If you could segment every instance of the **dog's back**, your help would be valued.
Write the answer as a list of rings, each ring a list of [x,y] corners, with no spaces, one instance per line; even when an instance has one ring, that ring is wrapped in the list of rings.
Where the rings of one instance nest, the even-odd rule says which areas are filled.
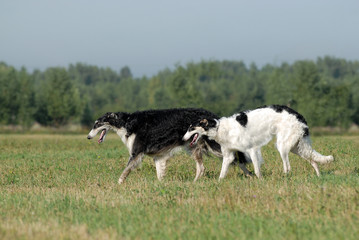
[[[236,134],[239,135],[245,132],[245,135],[240,137],[250,136],[250,137],[254,142],[256,137],[265,139],[273,136],[279,134],[294,134],[300,137],[308,136],[309,134],[307,123],[303,116],[297,112],[292,109],[285,106],[277,105],[271,105],[269,106],[265,106],[252,110],[242,112],[234,115],[228,118],[223,118],[223,122],[230,126],[228,127],[232,129],[234,127],[230,125],[240,124],[241,128],[239,128],[240,133]]]
[[[155,154],[163,149],[176,147],[184,144],[182,137],[191,123],[199,119],[208,117],[215,118],[218,116],[204,109],[188,108],[184,108],[182,109],[174,109],[152,110],[135,112],[130,115],[125,126],[129,135],[136,134],[136,139],[138,139],[142,145],[146,148],[145,153],[148,154]]]

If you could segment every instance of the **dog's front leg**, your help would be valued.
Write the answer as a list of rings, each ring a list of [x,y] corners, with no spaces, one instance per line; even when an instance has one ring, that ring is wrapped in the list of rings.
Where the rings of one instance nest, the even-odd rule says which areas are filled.
[[[203,164],[202,151],[201,151],[202,149],[198,147],[193,152],[193,154],[192,154],[195,159],[196,163],[196,175],[194,181],[194,182],[198,180],[204,173],[205,169]]]
[[[262,178],[261,172],[260,171],[260,167],[262,160],[260,149],[254,148],[255,149],[250,149],[248,152],[252,160],[254,168],[255,173],[258,178]]]
[[[136,168],[141,162],[144,154],[142,153],[143,154],[133,155],[129,158],[129,159],[128,163],[126,167],[122,173],[118,181],[119,184],[122,184],[125,180],[131,171],[131,170]]]
[[[234,153],[231,151],[222,148],[223,159],[221,172],[220,175],[219,180],[223,179],[226,175],[228,171],[229,165],[233,162],[234,158]]]

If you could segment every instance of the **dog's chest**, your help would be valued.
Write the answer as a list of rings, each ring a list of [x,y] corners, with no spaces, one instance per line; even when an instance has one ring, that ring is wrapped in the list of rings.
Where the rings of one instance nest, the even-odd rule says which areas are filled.
[[[136,138],[136,134],[131,134],[131,135],[127,137],[127,131],[125,129],[121,128],[116,131],[117,135],[120,136],[120,137],[122,141],[126,146],[128,149],[130,153],[131,154],[135,138]]]
[[[217,140],[221,145],[231,149],[236,149],[242,151],[244,151],[254,146],[255,144],[255,139],[253,139],[253,137],[250,132],[250,126],[242,127],[236,120],[228,119],[223,123],[226,123],[219,126],[221,126],[218,130]]]
[[[241,134],[241,127],[238,126],[238,123],[235,122],[230,120],[226,120],[228,121],[223,121],[220,125],[219,130],[218,128],[218,133],[217,137],[220,142],[233,144],[239,141],[239,138]]]

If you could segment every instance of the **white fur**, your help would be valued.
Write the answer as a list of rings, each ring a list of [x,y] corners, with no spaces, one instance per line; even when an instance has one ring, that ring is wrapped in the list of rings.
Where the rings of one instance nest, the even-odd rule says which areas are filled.
[[[310,162],[319,177],[320,174],[317,163],[326,163],[334,160],[333,156],[323,156],[312,149],[309,136],[303,137],[304,132],[304,128],[307,128],[306,124],[299,122],[296,116],[285,111],[279,113],[268,107],[266,108],[261,108],[247,112],[248,121],[246,125],[242,126],[235,118],[240,114],[236,114],[230,117],[222,117],[217,123],[216,127],[209,128],[207,131],[201,127],[197,127],[192,131],[185,133],[184,140],[189,139],[193,134],[206,135],[211,139],[216,141],[221,145],[223,156],[223,162],[220,176],[220,180],[226,176],[230,164],[234,159],[234,151],[241,151],[249,155],[253,162],[255,174],[261,178],[260,167],[263,161],[261,153],[261,147],[267,144],[275,135],[277,139],[276,145],[282,159],[285,174],[290,171],[290,165],[288,155],[290,151],[297,154]]]
[[[134,141],[136,137],[136,134],[133,134],[127,137],[126,136],[127,132],[125,128],[120,128],[120,129],[113,127],[112,127],[116,133],[121,139],[122,141],[126,146],[130,154],[131,154]]]

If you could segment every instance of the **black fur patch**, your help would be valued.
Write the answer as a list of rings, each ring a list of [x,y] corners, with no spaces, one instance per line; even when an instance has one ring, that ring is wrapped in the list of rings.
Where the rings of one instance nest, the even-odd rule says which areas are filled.
[[[241,112],[236,118],[236,119],[243,127],[247,127],[246,126],[248,122],[248,117],[246,113],[245,112]]]
[[[304,129],[304,134],[303,135],[304,137],[309,136],[309,128],[307,127],[305,128]]]
[[[186,109],[174,109],[154,110],[140,111],[129,114],[123,113],[117,113],[118,117],[120,114],[124,115],[115,121],[120,125],[124,125],[128,135],[136,134],[135,141],[133,147],[133,151],[135,155],[142,152],[146,154],[156,154],[166,149],[176,147],[184,144],[183,137],[191,123],[198,119],[211,118],[217,118],[216,115],[203,109],[196,109],[188,108]]]
[[[236,152],[235,157],[236,161],[233,162],[243,163],[241,164],[247,163],[247,158],[246,160],[245,156],[243,152],[238,152],[240,151]]]

